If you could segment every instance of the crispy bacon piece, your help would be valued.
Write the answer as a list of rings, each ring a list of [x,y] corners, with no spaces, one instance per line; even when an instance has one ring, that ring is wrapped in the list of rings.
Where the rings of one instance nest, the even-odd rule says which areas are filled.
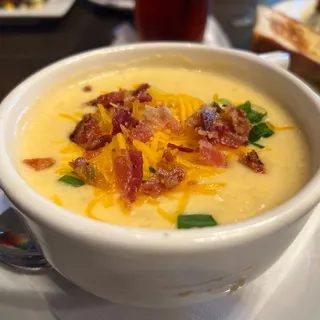
[[[204,105],[196,112],[188,118],[186,120],[186,124],[191,127],[193,127],[198,134],[208,139],[215,144],[221,144],[233,148],[238,148],[239,146],[247,144],[248,140],[248,136],[251,126],[246,114],[243,110],[238,110],[230,103],[224,110],[215,104],[211,106]]]
[[[85,158],[81,157],[80,157],[75,160],[69,163],[70,166],[79,177],[87,184],[93,185],[93,186],[102,188],[106,188],[107,185],[108,187],[108,182],[106,180],[105,176],[100,172],[95,164],[87,162]]]
[[[187,126],[195,128],[200,127],[204,130],[209,130],[210,127],[212,123],[216,117],[217,110],[215,107],[206,105],[202,105],[198,110],[186,119],[186,122]]]
[[[116,182],[122,198],[128,206],[136,200],[136,195],[139,189],[142,182],[143,172],[143,162],[142,153],[139,151],[130,150],[132,151],[127,151],[124,155],[116,157],[114,162],[114,166],[116,178]]]
[[[121,125],[127,128],[129,127],[132,121],[131,113],[129,110],[122,108],[114,108],[113,115],[112,124],[113,126],[112,135],[116,135],[116,134],[121,132]]]
[[[181,145],[180,146],[170,143],[168,143],[167,147],[170,149],[177,149],[182,152],[191,153],[195,151],[191,148],[185,147]]]
[[[138,140],[144,142],[148,141],[153,135],[153,131],[152,130],[148,125],[141,123],[140,123],[132,129],[130,137],[133,140]]]
[[[132,118],[131,124],[132,128],[134,128],[140,124],[141,123],[137,118],[133,117]]]
[[[253,170],[254,172],[259,173],[266,173],[266,171],[264,165],[260,159],[256,151],[255,150],[251,150],[253,151],[246,153],[242,153],[239,158],[239,162],[243,164]]]
[[[95,150],[105,146],[105,144],[111,142],[112,137],[101,132],[101,130],[99,126],[99,122],[96,117],[92,114],[85,114],[80,122],[79,122],[70,136],[70,140],[86,150]]]
[[[137,89],[132,92],[132,96],[139,100],[141,103],[148,102],[152,101],[152,97],[149,93],[145,92],[150,88],[150,85],[146,83],[142,84],[137,88]]]
[[[234,131],[238,134],[242,136],[248,136],[249,133],[251,128],[251,125],[248,119],[245,111],[241,109],[237,109],[233,106],[229,104],[225,112],[228,117],[230,117],[233,127]]]
[[[132,91],[128,90],[122,90],[116,91],[101,95],[95,99],[88,102],[88,105],[96,106],[101,103],[104,107],[104,108],[109,109],[113,108],[112,103],[121,106],[127,106],[135,100],[139,100],[141,102],[147,102],[152,101],[152,96],[146,92],[150,87],[150,85],[146,83],[142,84],[136,89]]]
[[[85,158],[81,157],[80,157],[75,160],[69,163],[71,167],[80,178],[84,181],[89,184],[94,184],[97,175],[97,171],[95,167],[96,166],[91,165],[87,162]]]
[[[201,115],[202,126],[204,130],[209,131],[211,127],[212,126],[214,121],[216,117],[215,113],[212,110],[206,109],[202,111],[200,115]]]
[[[231,148],[237,148],[247,143],[249,138],[246,136],[241,136],[233,131],[233,129],[230,123],[222,120],[223,119],[219,119],[215,121],[211,127],[209,132],[202,129],[196,129],[199,135],[207,137],[211,142],[215,144],[219,144],[227,146]]]
[[[171,129],[172,131],[177,133],[181,133],[182,127],[181,123],[177,120],[176,120],[172,114],[170,109],[168,107],[164,106],[158,107],[154,107],[146,105],[144,113],[141,118],[142,122],[148,125],[153,129],[157,130],[161,130],[165,128]]]
[[[154,197],[159,196],[163,192],[171,189],[176,186],[185,178],[186,174],[185,170],[177,165],[173,165],[171,169],[166,169],[161,167],[157,169],[155,174],[146,182],[141,186],[141,192]]]
[[[37,171],[39,171],[52,167],[55,163],[56,162],[54,159],[50,158],[33,158],[31,159],[24,159],[23,162],[25,164]]]
[[[110,109],[114,107],[111,104],[111,103],[116,104],[120,104],[122,105],[126,96],[126,91],[124,90],[119,90],[121,91],[109,92],[111,93],[101,95],[95,99],[88,102],[87,104],[93,106],[98,106],[96,105],[101,104],[105,107],[103,108]]]
[[[205,140],[200,140],[199,143],[199,150],[201,155],[200,160],[203,164],[210,165],[216,167],[223,167],[223,168],[227,166],[227,161],[225,156],[222,152],[218,150],[209,142]]]

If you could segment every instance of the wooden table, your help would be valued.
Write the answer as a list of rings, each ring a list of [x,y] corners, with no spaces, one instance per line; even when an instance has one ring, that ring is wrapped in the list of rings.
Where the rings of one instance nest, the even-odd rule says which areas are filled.
[[[72,54],[95,48],[109,45],[113,37],[112,32],[114,27],[120,23],[133,20],[132,12],[114,10],[96,6],[85,0],[76,0],[75,4],[66,16],[60,19],[54,19],[38,21],[31,20],[27,21],[15,20],[16,21],[0,20],[0,100],[12,89],[25,78],[39,69],[57,60]]]

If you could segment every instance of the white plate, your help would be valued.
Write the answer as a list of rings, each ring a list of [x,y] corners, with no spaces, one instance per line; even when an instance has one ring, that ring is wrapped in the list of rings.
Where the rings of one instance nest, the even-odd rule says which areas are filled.
[[[279,3],[273,6],[273,8],[284,13],[285,14],[299,21],[305,21],[311,16],[314,11],[315,6],[316,4],[316,0],[288,0]]]
[[[133,9],[134,7],[134,0],[88,0],[91,2],[100,5],[105,6],[109,6],[121,9]]]
[[[30,9],[25,8],[21,9],[8,10],[0,9],[0,18],[55,18],[64,16],[69,10],[72,6],[76,0],[48,0],[48,2],[38,8]]]

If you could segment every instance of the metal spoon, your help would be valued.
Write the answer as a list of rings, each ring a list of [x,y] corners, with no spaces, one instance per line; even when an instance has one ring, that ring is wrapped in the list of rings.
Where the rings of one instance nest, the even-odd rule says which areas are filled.
[[[28,228],[19,216],[11,209],[10,209],[0,215],[0,262],[16,270],[32,272],[38,272],[51,267],[50,265],[43,255],[38,243],[32,236]]]

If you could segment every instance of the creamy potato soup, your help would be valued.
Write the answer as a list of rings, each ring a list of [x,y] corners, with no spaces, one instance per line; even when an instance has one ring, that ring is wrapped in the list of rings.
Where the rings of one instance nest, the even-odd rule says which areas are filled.
[[[141,67],[92,74],[69,80],[54,87],[39,98],[31,108],[22,116],[19,124],[18,165],[19,172],[26,182],[39,193],[56,204],[84,216],[109,223],[134,227],[155,228],[183,228],[213,226],[237,222],[258,215],[283,203],[295,194],[306,182],[309,177],[308,149],[303,135],[294,121],[280,105],[262,92],[236,79],[219,73],[180,68],[158,67]]]

